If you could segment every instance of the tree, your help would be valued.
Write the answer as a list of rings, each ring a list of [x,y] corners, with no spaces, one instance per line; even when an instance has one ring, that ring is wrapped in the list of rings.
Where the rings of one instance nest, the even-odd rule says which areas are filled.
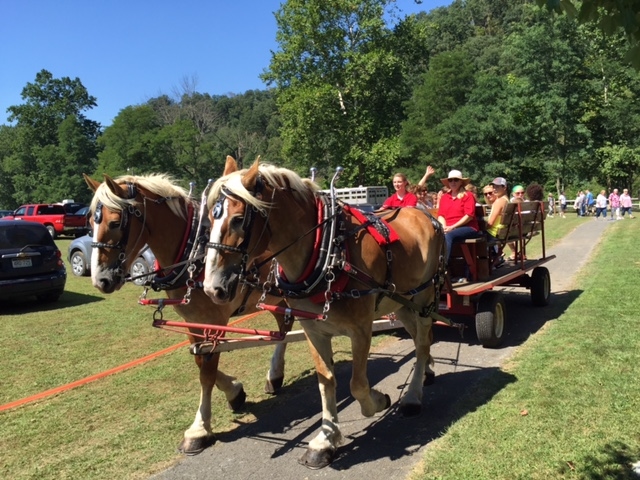
[[[579,6],[577,0],[536,0],[538,4],[558,13],[565,13],[570,16],[577,19],[582,23],[596,23],[607,35],[612,35],[619,29],[623,29],[629,39],[631,47],[625,54],[625,60],[630,63],[638,70],[640,69],[640,3],[636,0],[619,0],[615,1],[605,0],[581,0]]]
[[[85,117],[84,112],[96,106],[96,99],[89,94],[78,78],[72,80],[67,77],[55,79],[50,72],[43,70],[36,75],[35,83],[27,83],[21,94],[24,104],[9,107],[9,120],[16,124],[9,128],[13,130],[10,150],[2,158],[2,168],[11,183],[12,196],[16,203],[35,202],[53,202],[72,197],[80,201],[90,199],[89,192],[82,185],[81,172],[95,169],[97,150],[97,139],[100,134],[100,124]]]
[[[312,165],[329,176],[337,165],[345,167],[346,182],[358,184],[376,184],[387,180],[396,163],[398,151],[396,138],[400,121],[403,117],[402,101],[410,95],[405,75],[406,65],[393,49],[393,32],[387,27],[384,17],[394,1],[388,0],[343,0],[331,2],[320,0],[289,0],[276,12],[278,51],[273,53],[269,68],[261,77],[270,85],[275,85],[276,99],[282,122],[281,133],[284,157],[289,159],[289,165],[305,175]]]

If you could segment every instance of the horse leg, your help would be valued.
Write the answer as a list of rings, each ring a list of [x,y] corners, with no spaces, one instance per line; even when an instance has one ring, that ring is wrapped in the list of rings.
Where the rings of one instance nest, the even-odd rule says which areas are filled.
[[[264,389],[265,393],[274,394],[282,387],[284,380],[285,354],[286,350],[286,343],[284,342],[277,344],[271,359],[270,368],[267,373],[266,383]],[[284,321],[286,320],[284,316],[279,314],[274,314],[280,330],[286,333],[290,332],[293,325],[293,321]],[[286,305],[283,301],[280,305]]]
[[[401,314],[404,318],[397,317],[402,322],[405,329],[411,336],[415,345],[418,334],[418,329],[417,316],[410,313],[414,312],[405,312],[403,316],[402,312]],[[427,386],[432,385],[435,381],[435,373],[430,366],[433,362],[431,357],[425,368],[425,376],[423,382],[423,386]],[[431,329],[430,334],[430,346],[432,343],[433,337],[433,333]]]
[[[264,389],[265,393],[274,394],[282,387],[284,380],[285,354],[286,350],[286,343],[283,342],[276,345],[271,360],[270,367],[268,371]]]
[[[434,379],[435,375],[429,366],[432,361],[430,354],[430,348],[433,336],[432,331],[432,322],[431,318],[423,318],[418,316],[417,313],[406,308],[402,308],[397,314],[402,323],[413,338],[416,352],[416,361],[412,376],[407,390],[400,402],[400,410],[404,416],[414,416],[419,415],[422,409],[423,387],[430,377]]]
[[[235,412],[239,411],[244,407],[246,399],[246,394],[243,387],[243,384],[234,377],[226,374],[222,371],[218,369],[215,382],[215,386],[224,393],[230,409]]]
[[[350,383],[350,390],[353,397],[359,402],[362,414],[366,417],[370,417],[379,412],[389,407],[391,403],[389,395],[381,393],[377,390],[370,387],[367,375],[367,369],[368,359],[371,343],[372,330],[371,323],[367,323],[363,328],[355,330],[350,336],[352,348],[352,375]]]
[[[306,451],[300,459],[299,463],[311,469],[323,468],[331,463],[335,455],[338,446],[342,444],[343,438],[338,423],[336,392],[336,380],[334,376],[331,341],[331,336],[315,330],[311,321],[303,321],[303,325],[316,369],[322,406],[322,421],[320,431],[315,438],[310,441]]]
[[[195,455],[200,453],[206,448],[215,443],[215,437],[211,429],[211,403],[213,386],[216,383],[217,369],[220,354],[214,354],[204,359],[200,356],[196,356],[196,362],[200,369],[200,375],[201,393],[199,406],[194,421],[188,430],[185,431],[183,439],[178,448],[179,452],[189,455]]]

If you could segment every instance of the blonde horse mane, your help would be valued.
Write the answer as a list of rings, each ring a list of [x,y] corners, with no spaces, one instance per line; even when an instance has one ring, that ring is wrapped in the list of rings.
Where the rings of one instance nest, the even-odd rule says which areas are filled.
[[[183,188],[175,184],[173,178],[165,174],[148,174],[150,175],[139,176],[125,175],[114,179],[115,183],[122,184],[127,182],[135,184],[140,188],[159,196],[168,198],[167,204],[173,213],[183,219],[186,219],[187,214],[186,207],[190,201],[188,197],[188,192]],[[93,215],[99,202],[111,211],[122,211],[132,205],[139,203],[134,199],[123,199],[113,193],[104,181],[96,191],[90,205],[90,209]],[[185,206],[181,207],[179,200],[181,199],[185,200]]]
[[[264,182],[274,188],[288,189],[292,191],[295,199],[300,202],[304,202],[308,201],[314,197],[319,188],[314,182],[309,179],[304,179],[291,170],[284,168],[268,164],[259,164],[259,172]],[[207,199],[208,208],[211,209],[214,203],[220,196],[223,190],[239,198],[247,204],[254,207],[263,213],[271,206],[268,201],[257,198],[243,186],[242,180],[249,169],[243,169],[226,175],[218,179],[213,185]]]

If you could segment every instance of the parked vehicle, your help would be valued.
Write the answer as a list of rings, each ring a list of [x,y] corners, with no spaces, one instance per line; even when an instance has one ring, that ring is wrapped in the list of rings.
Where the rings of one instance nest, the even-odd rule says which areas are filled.
[[[66,213],[64,206],[60,204],[29,204],[21,206],[10,215],[3,218],[10,219],[32,221],[44,225],[50,233],[51,237],[55,239],[57,235],[72,235],[79,236],[86,233],[86,218]]]
[[[0,218],[2,218],[6,216],[10,215],[14,212],[10,210],[0,210]]]
[[[83,203],[73,202],[70,202],[66,203],[62,203],[66,213],[69,214],[76,214],[79,210],[84,208],[88,210],[88,209],[87,205]]]
[[[83,235],[87,234],[91,232],[91,226],[89,220],[90,206],[84,206],[74,212],[73,215],[77,217],[84,217],[85,227],[81,231],[76,233],[76,237],[79,237]]]
[[[91,235],[89,234],[81,237],[77,238],[70,243],[68,250],[68,257],[71,267],[72,273],[77,276],[85,276],[90,275],[91,258],[92,250],[91,244],[93,240]],[[143,285],[150,278],[141,276],[153,271],[156,259],[152,251],[146,245],[140,251],[130,270],[130,274],[133,279],[133,283],[137,285]]]
[[[24,221],[19,222],[1,219],[0,224],[0,300],[34,296],[41,302],[56,302],[64,290],[66,282],[66,271],[61,253],[46,228],[40,223]]]

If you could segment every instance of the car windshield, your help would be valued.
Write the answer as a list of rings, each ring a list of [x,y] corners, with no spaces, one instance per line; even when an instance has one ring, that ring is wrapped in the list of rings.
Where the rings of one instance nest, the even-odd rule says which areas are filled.
[[[20,222],[12,223],[8,224],[0,224],[0,249],[4,249],[21,248],[27,246],[50,246],[54,245],[53,240],[47,230],[39,225],[28,225]]]

